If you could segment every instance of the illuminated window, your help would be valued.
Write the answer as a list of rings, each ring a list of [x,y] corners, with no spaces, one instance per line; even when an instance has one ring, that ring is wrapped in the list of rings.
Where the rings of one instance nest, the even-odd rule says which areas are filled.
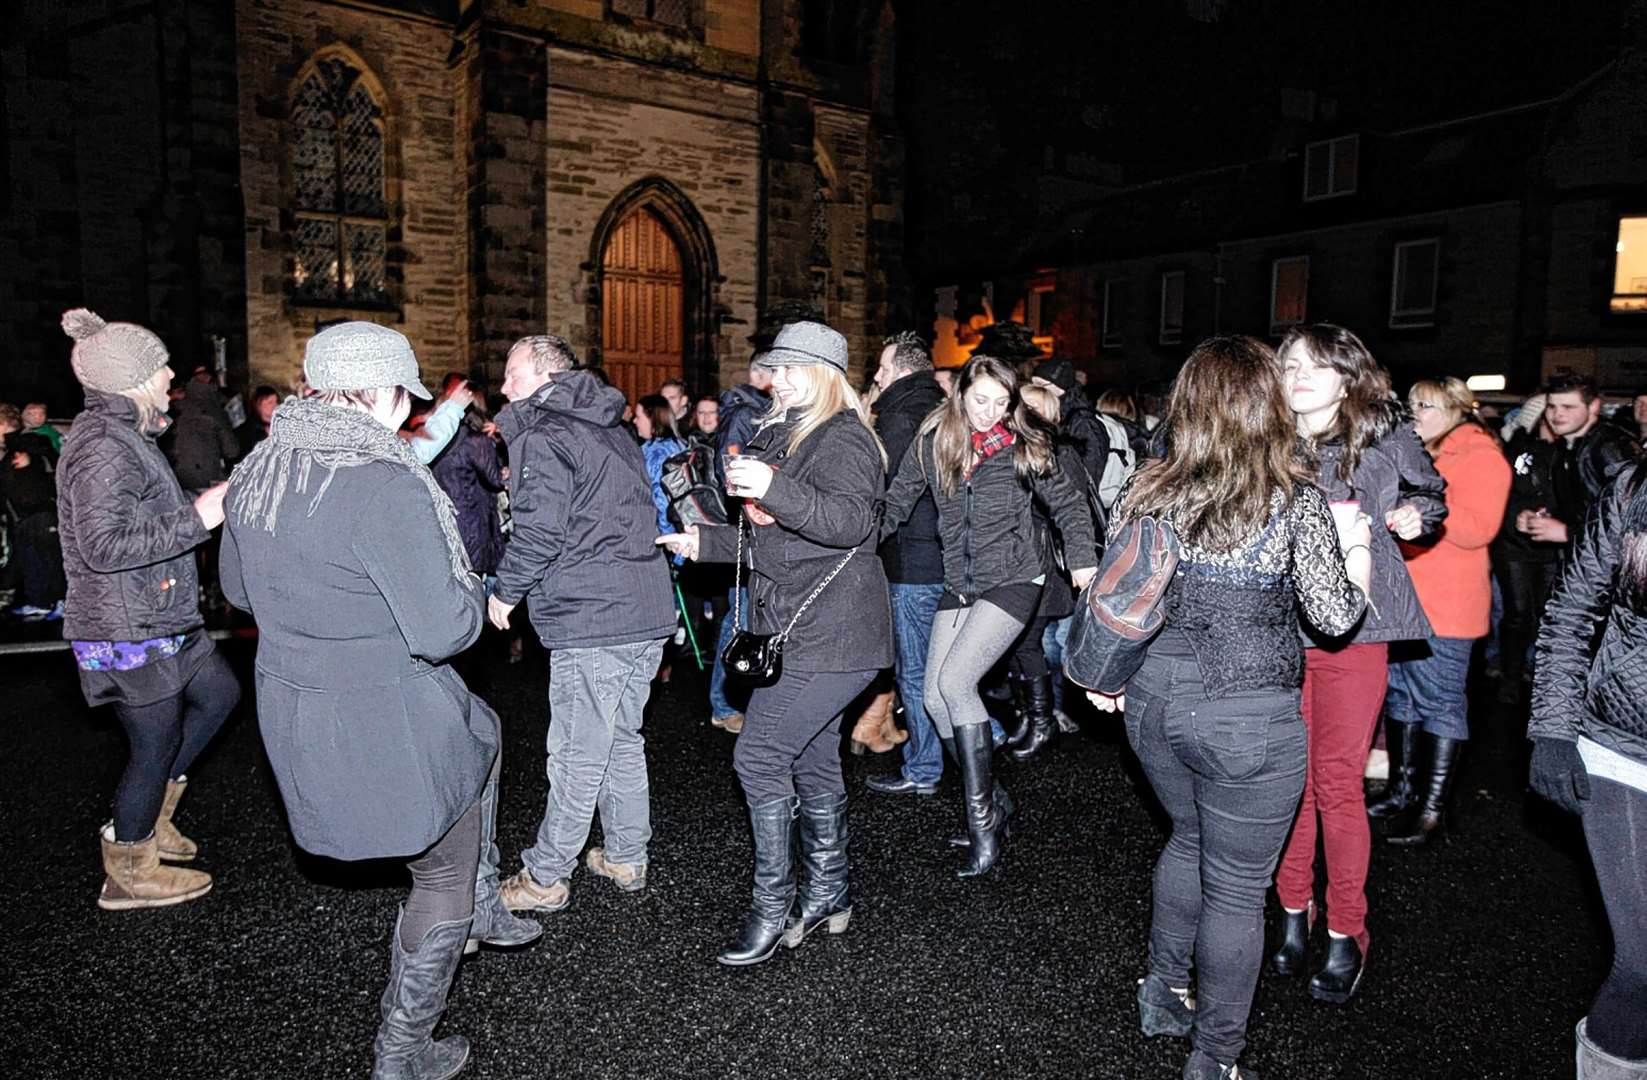
[[[1164,345],[1180,343],[1182,339],[1184,319],[1185,293],[1185,271],[1173,271],[1161,274],[1160,320],[1158,342]]]
[[[1053,352],[1055,342],[1053,331],[1056,315],[1056,300],[1055,285],[1046,284],[1033,287],[1026,297],[1026,324],[1031,330],[1033,342],[1049,355]]]
[[[1123,331],[1128,301],[1129,283],[1123,280],[1110,280],[1105,282],[1103,319],[1101,343],[1102,347],[1120,347],[1123,343]]]
[[[1309,258],[1304,255],[1273,260],[1272,269],[1272,284],[1270,310],[1270,333],[1277,336],[1289,327],[1301,324],[1305,321],[1309,273]]]
[[[1433,325],[1436,308],[1438,273],[1439,240],[1432,238],[1395,244],[1391,292],[1390,327],[1395,328],[1426,326]]]
[[[1307,145],[1305,151],[1304,186],[1303,197],[1306,202],[1343,196],[1355,193],[1358,183],[1359,135],[1350,135]]]
[[[319,61],[299,88],[290,109],[295,253],[293,283],[298,298],[322,302],[380,304],[388,301],[385,271],[386,237],[385,161],[383,110],[357,69],[340,58]]]
[[[1647,217],[1620,217],[1616,242],[1616,260],[1610,310],[1617,313],[1647,313]]]

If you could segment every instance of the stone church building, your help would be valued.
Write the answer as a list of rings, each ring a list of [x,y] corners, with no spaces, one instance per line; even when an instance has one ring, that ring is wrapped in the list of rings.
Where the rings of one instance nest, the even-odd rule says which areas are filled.
[[[0,219],[0,337],[8,396],[47,394],[56,410],[72,410],[66,340],[55,329],[56,312],[77,304],[156,327],[184,367],[220,354],[230,383],[287,385],[299,369],[304,341],[332,320],[371,318],[409,336],[429,379],[462,370],[497,388],[508,343],[544,328],[562,335],[632,397],[679,376],[695,390],[729,385],[784,316],[813,310],[848,335],[859,375],[885,332],[908,322],[902,227],[903,144],[893,114],[894,24],[889,0],[162,0],[136,5],[100,0],[69,5],[23,0],[0,39],[0,115],[5,116]]]

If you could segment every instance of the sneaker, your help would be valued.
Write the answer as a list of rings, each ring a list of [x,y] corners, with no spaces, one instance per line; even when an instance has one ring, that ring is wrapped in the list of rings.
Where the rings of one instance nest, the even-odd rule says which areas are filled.
[[[26,620],[41,620],[50,616],[53,609],[42,608],[32,605],[24,604],[13,608],[10,613],[15,617]]]
[[[627,892],[638,892],[646,887],[647,863],[619,863],[606,860],[603,847],[591,847],[587,853],[585,862],[588,869],[593,873],[608,878],[614,882],[620,890]]]
[[[52,608],[43,616],[43,621],[61,621],[64,617],[64,602],[60,600],[54,604]]]
[[[500,887],[500,895],[504,904],[511,912],[532,911],[552,913],[562,910],[569,904],[570,894],[568,879],[560,879],[547,886],[539,885],[527,869],[523,868],[520,872],[503,882]]]
[[[716,727],[721,728],[735,735],[741,732],[745,718],[743,713],[734,713],[724,717],[717,716],[711,718],[711,724]]]

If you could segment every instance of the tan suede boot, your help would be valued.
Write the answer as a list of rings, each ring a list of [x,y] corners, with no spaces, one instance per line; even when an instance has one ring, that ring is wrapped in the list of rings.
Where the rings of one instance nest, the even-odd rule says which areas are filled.
[[[175,905],[202,896],[212,888],[211,876],[199,871],[162,865],[159,860],[157,838],[152,832],[145,840],[133,843],[123,843],[115,841],[112,823],[103,827],[101,835],[103,864],[107,875],[98,900],[98,906],[107,910],[122,910]]]
[[[895,719],[896,707],[896,698],[892,692],[888,692],[885,696],[886,701],[884,712],[883,733],[885,740],[895,747],[900,746],[908,740],[908,733],[899,728]]]
[[[187,784],[185,777],[177,780],[168,780],[164,801],[155,828],[159,858],[173,862],[185,862],[193,860],[199,852],[196,843],[182,834],[173,823],[173,816]]]
[[[855,724],[851,737],[852,753],[860,755],[866,752],[883,753],[893,749],[899,744],[887,738],[885,728],[891,721],[892,696],[889,691],[875,696],[865,708]]]

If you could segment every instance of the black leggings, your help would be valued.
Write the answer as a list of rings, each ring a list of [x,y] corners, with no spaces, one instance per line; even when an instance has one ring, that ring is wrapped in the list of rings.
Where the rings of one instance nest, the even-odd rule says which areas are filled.
[[[148,705],[117,704],[114,711],[128,738],[130,756],[114,794],[114,827],[116,840],[129,843],[143,841],[153,832],[169,780],[180,779],[219,730],[240,699],[240,687],[227,661],[213,649],[179,693]]]
[[[435,844],[407,865],[414,883],[405,904],[400,930],[401,946],[409,952],[415,950],[432,927],[440,923],[467,920],[473,913],[476,875],[480,859],[482,797],[476,800]]]
[[[1045,617],[1037,617],[1029,623],[1028,627],[1016,643],[1011,657],[1009,670],[1012,675],[1021,680],[1035,680],[1049,674],[1051,670],[1048,664],[1043,645],[1046,628],[1055,620]]]

